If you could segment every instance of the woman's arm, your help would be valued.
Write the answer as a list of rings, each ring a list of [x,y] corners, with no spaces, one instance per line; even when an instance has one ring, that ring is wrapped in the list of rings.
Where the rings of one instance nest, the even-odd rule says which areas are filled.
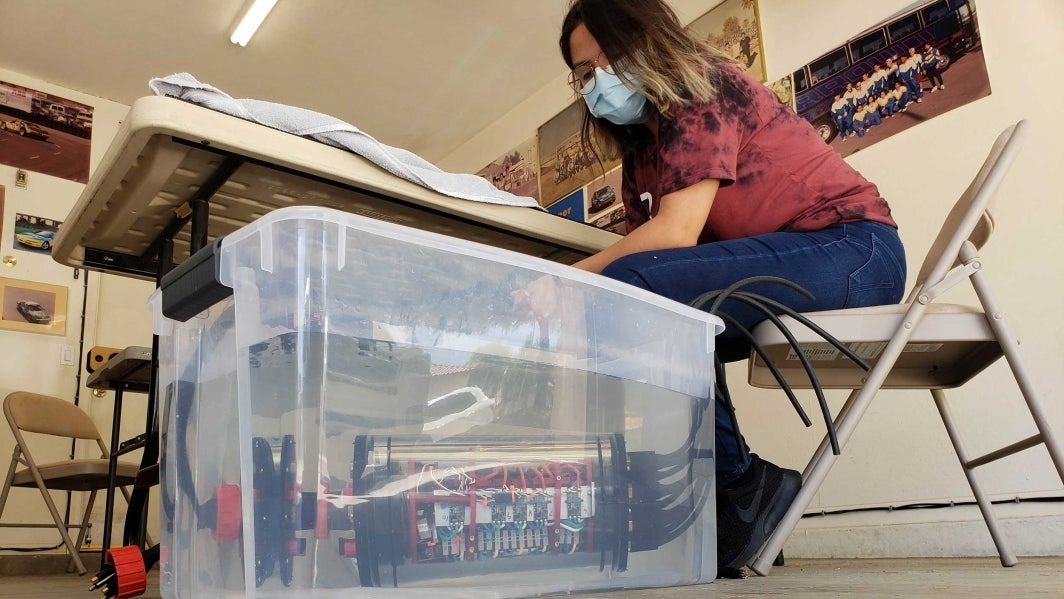
[[[709,179],[667,195],[661,199],[657,215],[609,247],[572,265],[587,271],[600,273],[604,267],[622,256],[644,251],[695,246],[710,212],[719,184],[718,179]],[[512,294],[515,304],[527,308],[528,315],[543,323],[557,312],[558,300],[555,277],[542,276]]]
[[[607,248],[574,264],[576,268],[598,273],[610,263],[621,257],[639,252],[692,246],[696,245],[710,212],[719,184],[719,179],[708,179],[664,196],[659,201],[659,208],[656,216]]]

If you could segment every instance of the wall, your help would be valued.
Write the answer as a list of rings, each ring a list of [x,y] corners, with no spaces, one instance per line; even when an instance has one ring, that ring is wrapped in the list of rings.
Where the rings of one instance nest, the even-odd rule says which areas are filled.
[[[65,220],[85,185],[28,170],[28,189],[15,188],[16,168],[0,164],[0,184],[6,187],[0,255],[14,255],[18,260],[16,267],[0,267],[0,276],[67,286],[69,295],[67,332],[63,337],[0,329],[0,399],[15,390],[33,391],[75,401],[92,416],[106,441],[110,437],[113,393],[98,399],[82,385],[87,375],[78,376],[78,361],[94,344],[120,347],[151,344],[150,314],[144,305],[152,288],[151,284],[90,272],[87,285],[84,270],[76,280],[73,269],[56,263],[50,256],[12,249],[15,213],[19,212]],[[127,111],[126,106],[0,69],[0,79],[95,107],[89,172],[95,171]],[[13,490],[3,515],[3,522],[44,522],[48,519],[36,490]],[[0,547],[50,546],[62,542],[57,532],[27,529],[1,528]],[[144,395],[126,394],[122,439],[144,431]],[[51,443],[43,440],[35,457],[40,462],[67,459],[70,451],[69,442]],[[0,428],[0,455],[9,455],[15,443],[6,424]],[[60,356],[63,345],[74,347],[75,365],[60,365]],[[78,444],[79,457],[98,457],[95,447],[83,442]],[[84,498],[76,495],[71,511],[75,522],[84,508]],[[93,522],[101,523],[104,506],[102,495],[95,504]],[[59,511],[64,512],[66,493],[52,493]],[[84,307],[85,346],[79,345],[83,305]],[[124,505],[118,500],[118,514],[124,513]],[[116,528],[116,537],[121,540],[121,523]],[[128,459],[139,460],[139,452]]]
[[[1033,121],[1032,135],[1000,192],[996,216],[998,232],[984,251],[987,276],[1019,337],[1051,424],[1064,435],[1064,371],[1058,364],[1064,352],[1064,329],[1057,305],[1064,290],[1064,271],[1045,252],[1062,248],[1059,233],[1064,222],[1064,194],[1056,183],[1064,126],[1057,105],[1064,86],[1054,75],[1064,70],[1064,5],[1054,0],[1031,0],[1021,3],[977,0],[976,6],[993,94],[880,142],[847,159],[876,184],[890,202],[904,242],[913,276],[948,210],[978,168],[998,132],[1023,117]],[[819,511],[970,499],[970,492],[932,402],[925,392],[885,392],[874,402],[811,507]],[[874,511],[805,519],[785,549],[790,556],[994,555],[994,547],[976,509],[968,506],[934,510]],[[783,76],[911,3],[907,0],[846,4],[816,0],[759,0],[769,80]],[[1035,433],[1006,366],[1000,362],[952,397],[955,414],[972,455],[980,455]],[[801,469],[823,435],[822,425],[805,430],[781,393],[743,387],[744,364],[734,364],[729,373],[744,434],[756,452],[780,465]],[[439,163],[446,170],[474,172],[528,137],[572,100],[560,56],[558,78]],[[994,499],[1064,495],[1044,448],[1036,448],[978,470],[981,482]],[[1008,534],[1020,554],[1064,554],[1064,502],[997,506]],[[672,5],[687,23],[718,3],[712,0],[673,0]],[[829,393],[832,408],[838,410],[846,396]],[[817,413],[812,395],[802,397],[808,412]],[[952,301],[973,300],[972,293],[954,293]]]

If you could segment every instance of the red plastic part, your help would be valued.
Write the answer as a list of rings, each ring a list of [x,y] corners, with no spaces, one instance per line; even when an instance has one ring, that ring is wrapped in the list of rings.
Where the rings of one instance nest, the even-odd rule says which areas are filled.
[[[328,538],[329,534],[328,509],[329,503],[324,499],[319,499],[317,505],[315,527],[315,535],[317,539],[323,539]]]
[[[238,538],[241,529],[242,519],[240,486],[234,484],[218,485],[215,490],[216,506],[216,523],[213,535],[216,541],[230,541]]]
[[[146,591],[146,572],[142,553],[139,547],[133,546],[125,546],[109,550],[105,557],[105,562],[113,564],[117,583],[117,590],[116,599],[122,599],[139,596]]]
[[[340,539],[339,545],[340,547],[340,556],[348,558],[354,558],[357,554],[357,547],[354,539]]]
[[[325,539],[329,537],[329,527],[328,514],[329,502],[323,498],[317,499],[315,523],[315,537],[318,539]],[[329,488],[325,485],[319,485],[319,495],[329,494]],[[340,494],[347,494],[346,487]]]

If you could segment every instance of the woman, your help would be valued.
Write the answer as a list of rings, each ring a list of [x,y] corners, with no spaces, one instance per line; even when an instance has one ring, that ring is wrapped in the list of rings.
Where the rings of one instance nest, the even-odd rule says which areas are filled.
[[[899,76],[909,90],[912,99],[918,103],[922,102],[923,91],[919,81],[919,73],[920,67],[923,61],[922,56],[917,52],[915,48],[910,48],[908,55],[899,68]]]
[[[789,279],[815,295],[811,301],[782,286],[765,284],[749,288],[802,312],[899,302],[905,283],[904,252],[887,204],[872,185],[840,158],[819,135],[766,87],[744,73],[730,59],[686,30],[662,0],[574,0],[563,23],[559,44],[573,87],[587,103],[582,138],[585,147],[600,153],[618,151],[623,158],[622,194],[630,233],[611,246],[575,265],[688,304],[706,291],[720,290],[754,275],[770,275]],[[764,544],[800,488],[800,474],[769,463],[750,452],[721,401],[716,404],[716,461],[718,492],[718,564],[723,568],[742,568]],[[732,330],[718,337],[717,353],[729,361],[746,357],[750,351]],[[764,317],[752,308],[726,301],[721,309],[749,329]],[[541,279],[528,289],[533,307],[553,305],[549,279]]]
[[[925,43],[923,55],[922,68],[925,74],[925,78],[931,85],[931,91],[932,93],[939,89],[944,89],[944,82],[938,69],[942,56],[941,52],[930,43]]]

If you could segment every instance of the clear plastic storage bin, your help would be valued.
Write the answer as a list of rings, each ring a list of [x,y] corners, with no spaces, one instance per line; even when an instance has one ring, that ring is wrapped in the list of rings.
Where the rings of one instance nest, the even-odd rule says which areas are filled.
[[[164,597],[504,597],[707,582],[715,579],[714,412],[712,393],[714,337],[724,326],[714,316],[619,283],[544,260],[323,208],[287,208],[270,213],[196,255],[167,278],[152,300],[159,343],[163,444],[161,492],[162,526],[161,578]],[[555,291],[549,318],[533,319],[514,294],[540,278]]]

